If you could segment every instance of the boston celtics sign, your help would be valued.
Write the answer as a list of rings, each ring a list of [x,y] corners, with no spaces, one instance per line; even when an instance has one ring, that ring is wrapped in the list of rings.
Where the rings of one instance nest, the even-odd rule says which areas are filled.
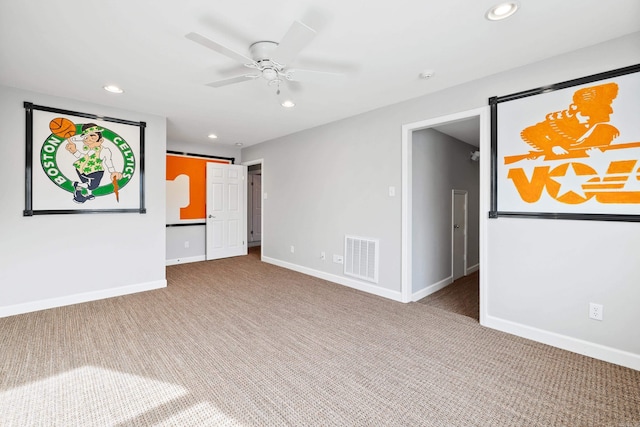
[[[27,195],[25,215],[52,213],[79,213],[100,211],[119,212],[134,211],[144,213],[142,177],[144,132],[144,122],[131,122],[43,107],[25,103],[27,111],[27,126],[33,127],[27,137],[27,147],[34,165],[38,162],[41,168],[27,166]],[[139,132],[132,132],[131,125],[139,127]],[[40,209],[40,204],[48,209]]]

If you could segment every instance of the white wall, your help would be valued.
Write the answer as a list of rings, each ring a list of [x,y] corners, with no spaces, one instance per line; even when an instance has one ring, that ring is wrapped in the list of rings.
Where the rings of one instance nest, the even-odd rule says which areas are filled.
[[[452,211],[451,198],[453,189],[468,191],[468,226],[467,230],[468,248],[467,266],[473,266],[479,264],[479,163],[470,160],[470,153],[478,148],[472,146],[433,129],[424,129],[413,132],[412,203],[412,293],[414,301],[436,291],[452,281],[451,231]]]
[[[166,232],[166,249],[165,257],[167,265],[180,264],[180,263],[201,261],[206,259],[206,229],[205,225],[192,225],[188,226],[167,227]],[[237,147],[232,147],[211,141],[201,144],[187,143],[175,141],[167,141],[167,150],[185,153],[231,158],[235,159],[235,164],[240,164],[241,160],[241,150]]]
[[[165,192],[164,188],[166,133],[166,120],[162,117],[127,111],[0,86],[0,114],[2,118],[2,155],[0,159],[0,199],[2,203],[0,210],[0,317],[8,315],[166,286],[164,258],[165,224]],[[146,213],[52,215],[22,216],[25,205],[25,101],[40,105],[136,121],[146,121],[145,167]]]
[[[398,195],[401,181],[401,125],[485,107],[489,97],[505,95],[640,63],[640,32],[628,36],[401,103],[243,149],[243,161],[264,158],[263,186],[269,197],[264,202],[264,224],[263,255],[282,265],[342,281],[341,266],[319,259],[319,252],[342,253],[343,236],[350,233],[381,239],[381,261],[379,285],[366,290],[398,300],[401,286],[401,197],[388,197],[388,186],[395,186]],[[640,245],[640,228],[634,223],[521,219],[487,219],[487,212],[480,212],[481,226],[485,231],[481,247],[482,305],[484,324],[568,349],[640,369],[640,332],[634,325],[640,324],[640,313],[635,302],[640,301],[640,269],[635,250]],[[587,319],[588,301],[603,303],[605,307],[605,321],[597,322]],[[488,198],[489,187],[488,174],[481,176],[481,198]],[[296,245],[296,253],[289,253],[289,245]],[[481,146],[481,152],[489,152],[489,146]]]

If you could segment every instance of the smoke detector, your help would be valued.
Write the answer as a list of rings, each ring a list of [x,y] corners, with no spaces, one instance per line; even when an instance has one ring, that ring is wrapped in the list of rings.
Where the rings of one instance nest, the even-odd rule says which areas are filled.
[[[431,78],[434,74],[434,70],[425,70],[419,74],[419,78],[422,79],[426,79],[424,80]]]

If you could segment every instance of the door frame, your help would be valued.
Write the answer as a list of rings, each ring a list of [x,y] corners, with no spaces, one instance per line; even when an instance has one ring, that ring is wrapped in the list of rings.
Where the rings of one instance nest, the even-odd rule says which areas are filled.
[[[452,209],[451,224],[451,268],[452,280],[456,281],[455,274],[455,243],[455,232],[454,228],[455,222],[455,195],[464,195],[464,219],[463,232],[464,230],[463,239],[463,277],[467,275],[468,240],[467,228],[468,224],[468,191],[452,189],[451,196],[451,205]]]
[[[248,167],[250,166],[260,164],[261,168],[262,183],[261,188],[261,239],[260,250],[260,259],[264,258],[263,257],[263,253],[266,240],[266,236],[264,224],[265,210],[265,162],[263,158],[253,160],[240,163]],[[247,187],[247,198],[250,197],[248,189]],[[248,187],[248,179],[246,184]],[[245,216],[249,215],[245,212]]]
[[[413,244],[412,227],[412,142],[413,132],[443,124],[471,118],[478,117],[480,126],[480,150],[487,154],[491,152],[490,135],[490,112],[488,104],[487,106],[439,117],[419,121],[402,125],[401,147],[402,155],[401,179],[402,185],[401,229],[401,301],[407,303],[412,301],[412,248]],[[488,247],[487,240],[488,217],[482,212],[488,212],[490,205],[490,156],[483,154],[480,158],[480,193],[479,262],[481,269],[479,277],[480,285],[480,324],[486,324],[487,305],[486,290],[487,264],[486,260]]]

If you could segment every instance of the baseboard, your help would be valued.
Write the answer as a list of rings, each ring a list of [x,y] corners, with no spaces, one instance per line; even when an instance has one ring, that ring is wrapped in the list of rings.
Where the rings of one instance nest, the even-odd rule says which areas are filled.
[[[640,355],[605,346],[571,337],[506,320],[487,315],[483,324],[484,326],[532,340],[586,356],[636,370],[640,370]]]
[[[150,282],[107,289],[98,291],[76,294],[63,297],[47,299],[43,300],[3,307],[0,307],[0,318],[42,310],[70,305],[92,301],[135,293],[145,291],[163,288],[167,286],[166,280],[160,280],[158,281]]]
[[[174,265],[179,264],[197,262],[203,261],[207,260],[205,255],[200,255],[198,256],[188,257],[182,258],[170,259],[166,260],[166,266]]]
[[[453,282],[452,276],[450,276],[438,282],[428,286],[427,287],[416,292],[412,294],[412,298],[411,301],[417,301],[447,286]]]
[[[466,274],[464,275],[468,275],[475,272],[479,270],[479,264],[476,264],[472,266],[467,268],[466,270]]]
[[[329,273],[324,272],[306,267],[287,262],[263,256],[261,259],[264,262],[275,265],[325,280],[342,285],[368,293],[390,299],[395,301],[402,302],[401,293],[400,291],[394,291],[374,285]]]

